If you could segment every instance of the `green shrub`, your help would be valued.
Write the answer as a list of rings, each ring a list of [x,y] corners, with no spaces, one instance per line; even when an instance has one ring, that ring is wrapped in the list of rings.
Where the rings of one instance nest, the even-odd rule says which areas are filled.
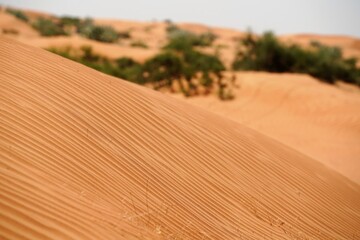
[[[165,45],[164,49],[170,50],[184,51],[191,48],[195,46],[196,36],[190,32],[183,30],[180,29],[176,26],[169,26],[170,30],[168,30],[168,37],[169,41],[167,45]]]
[[[123,58],[119,58],[115,61],[117,66],[118,66],[118,68],[122,69],[132,67],[136,65],[139,65],[139,63],[138,63],[132,59],[128,57],[121,57]]]
[[[58,19],[58,24],[64,31],[68,35],[70,35],[77,32],[77,28],[78,29],[80,25],[81,19],[80,19],[76,17],[67,16],[63,16]]]
[[[94,53],[90,46],[81,46],[80,51],[70,48],[72,47],[66,47],[61,49],[53,48],[49,48],[48,50],[54,53],[72,60],[80,63],[89,67],[110,75],[124,79],[130,81],[138,83],[142,83],[143,79],[141,78],[142,70],[142,65],[129,58],[120,58],[114,61],[112,61],[107,58]]]
[[[94,53],[91,46],[83,46],[79,49],[81,49],[82,53],[80,56],[82,60],[82,61],[91,62],[97,62],[104,58],[101,57],[101,56]]]
[[[47,50],[51,52],[66,58],[73,60],[75,60],[74,56],[73,58],[72,56],[70,52],[71,52],[71,47],[65,47],[61,49],[53,47],[46,49]]]
[[[40,17],[33,23],[33,27],[38,31],[39,31],[42,36],[51,36],[66,35],[65,31],[58,25],[52,21],[52,20]]]
[[[117,69],[117,73],[116,76],[126,80],[138,83],[144,83],[142,76],[142,68],[141,64],[138,63],[132,59],[127,57],[123,57],[121,58],[120,58],[115,61]]]
[[[158,88],[163,87],[171,87],[176,79],[182,91],[187,95],[197,95],[199,87],[200,88],[204,89],[205,93],[209,93],[214,87],[215,82],[219,83],[222,77],[221,72],[225,70],[225,67],[217,56],[205,54],[195,50],[192,40],[188,38],[187,33],[185,33],[185,37],[181,35],[172,39],[165,47],[165,52],[149,60],[151,64],[145,63],[145,69],[146,71],[144,75],[148,77],[147,81],[154,82],[161,82],[155,86]],[[187,84],[183,84],[185,80]]]
[[[277,39],[271,32],[267,32],[257,39],[252,34],[248,34],[245,38],[241,40],[242,47],[238,52],[232,66],[234,70],[250,70],[276,72],[290,72],[305,73],[332,84],[335,80],[340,79],[350,83],[359,83],[360,74],[358,68],[356,68],[356,59],[344,59],[340,48],[324,46],[318,43],[312,43],[312,49],[307,50],[295,45],[287,45],[280,42]]]
[[[225,70],[225,68],[219,58],[213,55],[210,55],[196,51],[186,51],[183,56],[184,56],[184,60],[189,66],[193,68],[197,71],[210,72],[212,72],[217,74]]]
[[[228,85],[223,83],[221,73],[225,68],[220,60],[215,56],[202,53],[190,48],[183,52],[171,50],[163,52],[149,59],[142,65],[130,58],[124,57],[112,61],[104,57],[94,54],[91,47],[83,46],[81,50],[80,54],[74,55],[74,51],[70,48],[66,48],[62,50],[56,49],[49,49],[50,51],[63,56],[110,75],[122,78],[126,80],[141,84],[151,84],[155,89],[168,88],[173,89],[175,81],[186,96],[197,95],[200,88],[206,94],[211,92],[218,83],[219,94],[219,99],[226,100],[231,99]]]
[[[119,37],[118,34],[112,27],[108,26],[93,26],[93,27],[88,37],[91,39],[102,42],[112,43],[118,40]]]
[[[63,16],[59,18],[58,23],[59,26],[64,29],[64,31],[68,33],[69,34],[76,32],[80,25],[81,21],[82,20],[76,17],[67,16]]]
[[[60,17],[59,21],[59,25],[63,27],[66,26],[72,26],[79,27],[81,21],[82,20],[76,17],[68,16],[63,16],[61,17]]]
[[[77,32],[84,36],[85,37],[94,40],[102,42],[111,43],[116,42],[119,38],[119,33],[115,31],[116,30],[109,26],[102,26],[96,25],[94,24],[92,19],[88,18],[81,21],[78,25],[78,27]]]
[[[292,54],[290,54],[290,51],[286,51],[285,47],[281,44],[277,40],[273,34],[269,32],[264,34],[261,38],[257,40],[250,34],[245,37],[242,41],[243,46],[245,46],[246,50],[238,52],[237,58],[233,64],[233,68],[236,70],[242,69],[247,70],[264,70],[272,72],[282,72],[289,71],[289,67],[293,65],[294,60]]]
[[[166,52],[157,55],[154,57],[146,61],[143,66],[143,74],[144,82],[149,82],[154,83],[155,88],[158,89],[162,87],[171,87],[174,80],[179,80],[182,76],[184,66],[180,58],[175,54],[170,52]]]
[[[199,35],[199,39],[198,46],[211,46],[216,39],[218,37],[213,33],[211,32],[207,32]]]
[[[26,22],[30,21],[29,20],[28,16],[23,12],[22,11],[10,8],[8,8],[7,7],[6,12],[14,16],[20,20]]]
[[[87,38],[89,38],[90,35],[94,27],[94,24],[92,19],[90,18],[86,18],[83,20],[81,20],[77,28],[77,32],[81,35]]]
[[[165,49],[183,50],[186,48],[199,46],[197,47],[203,47],[210,46],[216,38],[217,37],[213,33],[209,32],[203,34],[197,35],[193,33],[179,28],[175,25],[171,24],[167,26],[167,30],[169,42],[165,47]]]

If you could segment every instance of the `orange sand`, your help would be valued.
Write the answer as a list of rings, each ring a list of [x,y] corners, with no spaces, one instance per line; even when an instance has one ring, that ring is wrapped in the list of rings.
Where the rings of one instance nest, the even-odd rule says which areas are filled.
[[[360,164],[359,160],[360,152],[360,99],[360,90],[356,87],[351,91],[341,89],[332,85],[322,83],[311,77],[299,74],[277,74],[248,72],[237,74],[237,84],[239,88],[235,90],[236,99],[228,102],[221,101],[215,96],[208,96],[189,98],[185,99],[186,101],[230,118],[271,137],[313,158],[338,171],[354,181],[360,184]]]
[[[0,130],[0,238],[8,239],[148,239],[358,239],[360,226],[360,186],[320,163],[243,125],[171,97],[100,73],[83,66],[40,49],[21,44],[6,38],[0,38]],[[355,117],[337,116],[320,117],[324,92],[319,90],[315,103],[308,105],[301,97],[307,98],[306,86],[288,89],[285,96],[277,86],[267,82],[253,89],[247,100],[243,100],[243,108],[251,107],[254,97],[267,86],[276,94],[262,100],[264,105],[271,101],[279,101],[272,112],[283,111],[287,105],[283,103],[295,94],[304,108],[295,108],[293,114],[313,112],[321,124],[347,127],[350,118],[356,124]],[[260,110],[246,118],[254,123],[270,115]],[[340,102],[349,100],[336,91],[329,90]],[[331,103],[335,109],[338,104],[335,100]],[[294,120],[293,129],[299,128]],[[309,85],[317,85],[308,79]],[[289,130],[290,125],[282,124]]]

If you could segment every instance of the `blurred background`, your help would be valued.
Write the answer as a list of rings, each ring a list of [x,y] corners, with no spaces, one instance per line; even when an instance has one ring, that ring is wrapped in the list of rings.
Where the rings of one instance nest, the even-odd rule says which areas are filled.
[[[156,0],[148,1],[136,0],[126,1],[122,0],[82,1],[65,0],[59,1],[37,0],[1,0],[0,4],[16,7],[43,11],[59,15],[72,15],[81,17],[110,18],[149,21],[170,19],[176,22],[191,22],[208,24],[214,26],[226,27],[244,30],[251,28],[254,32],[261,33],[266,30],[271,30],[279,34],[308,33],[349,35],[360,37],[360,1],[356,0],[305,0],[299,1],[277,0],[268,1],[258,0],[247,1],[231,0],[214,1],[198,0],[194,1],[190,0],[174,0],[166,1]]]

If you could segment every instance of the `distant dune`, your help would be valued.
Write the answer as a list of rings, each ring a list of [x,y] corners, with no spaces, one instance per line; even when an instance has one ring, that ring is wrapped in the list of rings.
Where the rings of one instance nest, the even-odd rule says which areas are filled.
[[[121,57],[130,57],[142,62],[158,53],[167,41],[166,24],[160,21],[152,21],[146,22],[122,20],[110,19],[94,19],[96,24],[110,26],[120,32],[127,32],[131,33],[131,39],[122,39],[120,43],[112,44],[102,43],[94,41],[78,36],[43,37],[29,25],[17,19],[13,16],[5,12],[0,10],[0,34],[33,46],[44,48],[55,47],[59,48],[70,45],[76,48],[85,45],[91,46],[95,52],[109,58],[113,59]],[[229,67],[233,61],[238,44],[238,38],[244,36],[245,32],[236,30],[191,23],[175,23],[181,28],[198,34],[210,31],[217,36],[212,48],[211,46],[204,50],[209,53],[218,53],[225,65]],[[296,34],[279,36],[281,40],[285,42],[299,44],[303,46],[308,46],[313,40],[329,46],[337,46],[341,48],[346,57],[355,57],[360,59],[360,39],[354,37],[344,36],[337,36],[309,34]],[[52,16],[46,13],[24,10],[24,11],[30,18],[35,20],[39,17],[51,18]],[[130,47],[132,41],[138,41],[146,43],[148,49]],[[19,34],[2,34],[3,29],[15,29]]]
[[[40,49],[21,44],[6,38],[0,38],[0,103],[1,108],[0,169],[0,239],[152,239],[156,238],[167,239],[358,239],[360,226],[360,186],[320,163],[290,148],[240,124],[168,96],[100,73],[83,66]],[[279,93],[276,111],[280,111],[282,104],[296,92],[300,104],[305,93],[294,88],[284,95]],[[293,110],[308,112],[321,112],[318,104]],[[325,125],[338,121],[337,117],[330,116],[317,120]],[[250,119],[261,119],[255,111]],[[334,97],[344,99],[341,95],[334,92]],[[252,97],[242,103],[250,104]],[[338,122],[346,127],[348,123]],[[274,86],[274,92],[280,91]],[[270,99],[264,99],[264,105]]]

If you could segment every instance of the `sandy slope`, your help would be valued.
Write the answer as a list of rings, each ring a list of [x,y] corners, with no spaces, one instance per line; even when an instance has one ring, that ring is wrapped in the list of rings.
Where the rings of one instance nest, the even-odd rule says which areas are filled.
[[[0,176],[0,238],[19,239],[23,237],[34,239],[126,239],[133,238],[224,239],[360,239],[360,186],[313,160],[289,148],[237,123],[218,116],[157,92],[110,77],[45,51],[1,38],[0,43],[0,97],[1,101]]]
[[[31,38],[35,38],[39,36],[39,33],[35,30],[28,24],[19,20],[12,15],[6,13],[2,10],[0,10],[0,35],[3,34],[3,30],[15,30],[18,34],[27,39]]]
[[[250,72],[237,74],[239,88],[235,90],[236,100],[224,102],[215,97],[199,97],[186,99],[186,101],[197,105],[230,118],[258,131],[274,138],[311,157],[320,161],[360,184],[360,111],[360,91],[349,92],[334,86],[322,83],[315,79],[305,75],[297,74],[276,74]]]

